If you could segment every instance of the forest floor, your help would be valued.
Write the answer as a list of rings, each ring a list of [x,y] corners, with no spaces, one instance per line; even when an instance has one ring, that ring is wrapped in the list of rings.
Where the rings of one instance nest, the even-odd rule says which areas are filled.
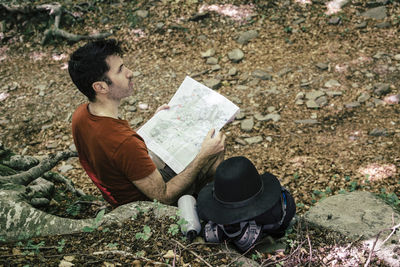
[[[134,71],[135,93],[121,104],[121,116],[135,128],[151,117],[158,106],[167,103],[187,75],[205,84],[210,77],[221,81],[218,91],[241,107],[241,117],[223,128],[227,136],[226,157],[242,155],[248,157],[261,173],[267,171],[275,174],[296,199],[297,213],[301,215],[322,198],[348,191],[365,190],[378,194],[395,207],[400,209],[400,104],[400,5],[398,1],[387,1],[384,18],[371,20],[361,14],[385,1],[353,1],[334,14],[329,16],[327,1],[260,1],[253,5],[236,1],[219,1],[218,5],[210,6],[214,1],[98,1],[92,6],[82,1],[70,1],[66,6],[77,17],[65,16],[60,27],[75,34],[113,32],[113,37],[124,42],[125,64]],[[18,15],[1,22],[0,35],[0,142],[15,153],[40,157],[53,152],[69,149],[73,143],[71,132],[71,116],[76,107],[87,101],[71,82],[66,68],[69,54],[84,42],[70,43],[59,38],[42,47],[40,42],[47,26],[45,15],[28,18]],[[178,266],[238,265],[238,257],[213,246],[200,243],[189,244],[181,239],[171,226],[176,224],[173,218],[166,218],[162,224],[144,215],[122,226],[62,237],[36,239],[0,247],[0,266],[51,266],[90,265],[117,266],[121,265],[148,266],[167,264]],[[367,251],[337,235],[316,229],[303,229],[300,222],[288,235],[291,245],[275,254],[254,250],[245,255],[263,265],[285,266],[363,265],[369,256]],[[86,193],[99,198],[99,194],[75,157],[59,164],[56,169],[69,178]],[[250,30],[256,30],[258,36],[244,44],[238,43],[238,37]],[[228,57],[228,53],[236,48],[243,50],[244,58],[235,64]],[[210,49],[216,50],[214,57],[219,66],[210,64],[201,54]],[[71,202],[59,202],[56,209],[67,210]],[[168,249],[180,257],[176,262],[167,255]],[[151,239],[142,238],[146,235],[145,225],[151,228]],[[95,208],[80,212],[80,216],[94,214]],[[280,115],[274,120],[265,120],[267,114]],[[251,137],[261,137],[262,142],[250,143]],[[208,12],[206,16],[198,16],[202,6]],[[259,73],[266,74],[267,79],[260,79]],[[374,265],[384,264],[375,259]]]

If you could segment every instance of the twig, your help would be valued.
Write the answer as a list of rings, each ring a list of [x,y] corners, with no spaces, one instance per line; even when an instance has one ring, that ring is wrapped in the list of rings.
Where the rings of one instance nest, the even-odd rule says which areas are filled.
[[[400,228],[400,224],[394,226],[393,227],[381,230],[377,235],[372,247],[369,254],[368,259],[365,264],[364,267],[367,267],[370,263],[372,256],[373,253],[376,245],[378,241],[379,237],[381,234],[383,232],[387,230],[392,230],[392,231],[388,236],[380,245],[381,246],[390,239],[391,236]],[[392,213],[392,218],[394,218],[393,215]]]
[[[131,253],[126,251],[116,250],[111,250],[109,251],[102,251],[94,252],[91,254],[96,255],[102,255],[113,254],[125,256],[130,256],[135,258],[136,259],[141,259],[151,263],[155,265],[169,266],[173,267],[169,264],[152,260],[142,256],[137,256]]]
[[[185,250],[188,250],[189,252],[190,253],[203,262],[208,266],[211,267],[213,266],[205,260],[199,255],[193,251],[189,249],[182,244],[178,241],[174,239],[171,239],[175,242],[182,248]]]
[[[281,259],[268,263],[265,265],[262,262],[261,266],[268,266],[273,265],[280,262],[285,261],[285,260],[290,258],[299,250],[300,250],[305,241],[304,239],[297,247],[294,251],[287,256]]]
[[[309,264],[307,265],[311,266],[312,258],[312,247],[308,232],[307,233],[307,238],[309,246]]]

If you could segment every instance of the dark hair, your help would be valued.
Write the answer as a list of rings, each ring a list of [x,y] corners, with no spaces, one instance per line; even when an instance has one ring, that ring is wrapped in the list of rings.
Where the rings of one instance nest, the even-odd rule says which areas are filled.
[[[122,55],[122,50],[120,44],[116,39],[109,39],[107,40],[101,40],[87,43],[87,44],[77,49],[70,57],[68,65],[68,71],[73,82],[76,86],[84,95],[88,97],[89,101],[94,101],[95,99],[96,93],[92,87],[92,84],[97,81],[104,81],[110,84],[111,82],[105,74],[105,73],[109,71],[109,67],[106,61],[106,57],[113,55]]]

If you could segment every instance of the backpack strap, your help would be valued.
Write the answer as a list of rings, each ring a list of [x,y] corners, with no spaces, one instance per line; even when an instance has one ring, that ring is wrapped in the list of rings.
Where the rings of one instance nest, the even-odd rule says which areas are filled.
[[[262,225],[262,230],[275,230],[279,228],[282,224],[286,216],[287,200],[285,193],[286,192],[288,192],[286,188],[282,186],[281,187],[281,200],[282,216],[281,220],[279,222],[271,224],[268,224]]]

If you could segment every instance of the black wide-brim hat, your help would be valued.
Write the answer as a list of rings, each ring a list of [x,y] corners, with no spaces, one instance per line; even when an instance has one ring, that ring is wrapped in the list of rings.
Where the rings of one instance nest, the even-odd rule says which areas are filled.
[[[197,200],[197,210],[200,218],[206,221],[210,221],[220,224],[231,224],[251,219],[263,213],[274,206],[279,201],[281,194],[281,186],[279,181],[274,175],[267,173],[260,175],[255,167],[250,160],[244,157],[232,157],[222,162],[217,168],[213,182],[206,185],[199,193]]]

